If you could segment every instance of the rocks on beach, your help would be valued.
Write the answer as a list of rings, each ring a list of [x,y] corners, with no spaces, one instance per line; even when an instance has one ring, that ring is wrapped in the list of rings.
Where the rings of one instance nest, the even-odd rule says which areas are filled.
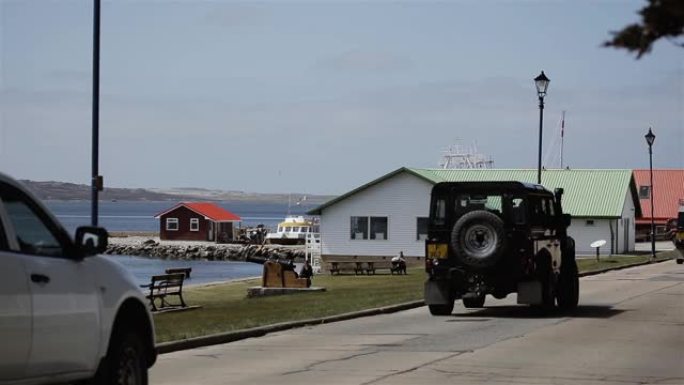
[[[171,260],[191,260],[244,261],[247,256],[256,256],[268,258],[293,259],[298,260],[305,258],[305,251],[303,246],[298,247],[271,245],[250,245],[218,244],[207,242],[161,241],[157,239],[147,239],[111,238],[105,253],[115,255],[130,255]]]

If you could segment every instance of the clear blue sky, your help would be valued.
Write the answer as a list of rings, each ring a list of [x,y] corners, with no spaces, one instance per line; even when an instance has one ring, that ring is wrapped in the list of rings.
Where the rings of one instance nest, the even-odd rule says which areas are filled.
[[[566,110],[565,164],[575,168],[648,168],[648,152],[643,136],[651,125],[656,135],[653,167],[684,168],[684,50],[668,42],[657,42],[652,53],[638,60],[624,51],[600,47],[610,33],[635,20],[644,1],[446,1],[440,2],[338,1],[297,2],[159,1],[103,1],[101,53],[101,140],[100,171],[109,187],[200,187],[261,192],[293,192],[339,194],[401,166],[436,167],[443,149],[460,139],[466,144],[473,142],[501,168],[537,168],[538,111],[533,79],[543,69],[551,79],[545,110],[545,147],[556,139],[561,111]],[[18,178],[90,183],[92,1],[0,1],[0,170]]]

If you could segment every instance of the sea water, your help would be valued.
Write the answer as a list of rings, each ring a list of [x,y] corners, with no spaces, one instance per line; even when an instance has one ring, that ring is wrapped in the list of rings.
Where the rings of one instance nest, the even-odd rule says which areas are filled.
[[[190,278],[185,281],[183,285],[191,285],[211,283],[250,277],[259,277],[262,273],[262,265],[253,263],[228,261],[166,260],[130,256],[108,255],[107,258],[123,265],[134,277],[137,284],[140,285],[148,284],[152,275],[165,274],[165,269],[170,268],[192,268]]]

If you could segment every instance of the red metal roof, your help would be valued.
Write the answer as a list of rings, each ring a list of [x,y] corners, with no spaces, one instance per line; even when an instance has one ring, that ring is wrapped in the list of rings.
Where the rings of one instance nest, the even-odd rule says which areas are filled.
[[[181,202],[170,208],[154,216],[158,218],[165,214],[183,206],[209,219],[217,222],[226,221],[241,221],[240,217],[225,209],[213,203],[207,202]]]
[[[680,199],[684,199],[684,169],[659,169],[657,170],[653,169],[653,189],[654,219],[664,221],[670,218],[676,218],[677,216]],[[646,169],[633,170],[637,188],[650,185],[650,171]],[[651,219],[651,214],[650,197],[644,199],[640,199],[640,203],[643,215],[641,219]]]

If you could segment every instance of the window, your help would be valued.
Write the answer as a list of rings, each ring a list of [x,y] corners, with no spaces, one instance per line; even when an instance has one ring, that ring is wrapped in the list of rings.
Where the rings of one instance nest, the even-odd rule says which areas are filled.
[[[166,230],[169,231],[178,231],[179,227],[179,222],[178,218],[166,218]]]
[[[197,218],[191,218],[190,221],[190,231],[199,231],[199,219]]]
[[[388,217],[370,217],[371,239],[376,240],[388,240],[388,235],[387,233],[388,229]]]
[[[17,197],[11,197],[4,200],[4,205],[10,220],[14,228],[19,246],[22,253],[32,254],[46,256],[63,256],[63,247],[48,226],[30,206],[25,201],[21,200]]]
[[[443,197],[435,200],[432,206],[432,212],[433,224],[438,225],[444,225],[446,222],[446,201]]]
[[[427,239],[429,218],[425,217],[418,217],[416,223],[417,234],[417,238],[415,238],[419,241],[422,241]]]
[[[650,193],[651,189],[650,186],[640,186],[639,189],[639,198],[642,199],[649,199],[650,197]]]
[[[586,220],[586,226],[594,226],[594,220]]]
[[[388,217],[350,217],[350,239],[355,240],[364,240],[368,239],[375,240],[388,240]]]
[[[350,239],[355,240],[368,239],[368,217],[350,217]]]
[[[519,225],[526,224],[526,213],[525,200],[519,197],[515,197],[511,199],[511,215],[514,223]]]

